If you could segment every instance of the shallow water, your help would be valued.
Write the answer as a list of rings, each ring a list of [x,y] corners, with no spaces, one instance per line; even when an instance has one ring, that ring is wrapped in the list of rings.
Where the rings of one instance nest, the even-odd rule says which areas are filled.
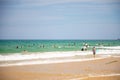
[[[94,59],[94,56],[93,56],[91,51],[77,51],[61,52],[50,52],[38,53],[22,54],[2,55],[0,57],[0,66],[17,66],[26,65],[41,64],[47,64],[56,63],[71,62],[84,61],[93,60],[102,59],[110,57],[120,57],[120,50],[102,50],[98,52],[97,53]]]

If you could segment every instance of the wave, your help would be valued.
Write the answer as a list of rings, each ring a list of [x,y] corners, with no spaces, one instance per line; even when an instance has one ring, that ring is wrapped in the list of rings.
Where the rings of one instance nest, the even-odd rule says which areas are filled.
[[[110,50],[112,49],[97,49],[96,54],[97,54],[95,59],[94,57],[93,59],[93,55],[92,51],[76,51],[60,52],[46,52],[40,53],[42,52],[30,53],[20,53],[5,55],[0,55],[0,66],[6,66],[19,65],[23,65],[38,64],[44,64],[57,63],[68,62],[83,61],[89,60],[102,59],[104,58],[113,56],[114,57],[120,57],[120,51],[119,49],[115,50],[117,49]]]
[[[17,60],[22,60],[37,59],[43,59],[58,58],[64,58],[68,57],[81,56],[92,55],[93,54],[92,51],[70,51],[68,52],[50,52],[38,53],[40,52],[32,53],[28,53],[24,54],[20,53],[5,55],[0,55],[0,61],[9,61],[12,60],[10,61]],[[116,56],[120,55],[120,50],[98,50],[97,49],[96,54],[101,55],[118,55]]]
[[[107,49],[116,50],[120,50],[120,46],[115,46],[107,47],[101,46],[103,47],[96,47],[102,49]]]
[[[10,55],[12,54],[8,55],[0,55],[0,61],[4,61],[13,60],[23,60],[36,59],[41,59],[54,58],[68,57],[70,57],[78,55],[85,55],[90,54],[90,52],[86,53],[88,52],[84,52],[74,51],[76,52],[72,51],[70,52],[50,52],[38,53],[40,52],[32,53],[28,53],[24,54],[18,53],[14,54]]]
[[[0,65],[1,67],[12,66],[17,66],[30,65],[43,64],[48,64],[61,63],[71,62],[75,62],[86,61],[95,60],[107,58],[110,56],[105,56],[103,57],[95,58],[81,59],[62,59],[58,60],[60,59],[56,59],[48,60],[50,59],[44,60],[38,60],[26,61],[22,61],[15,63],[17,62],[9,63],[2,64]]]

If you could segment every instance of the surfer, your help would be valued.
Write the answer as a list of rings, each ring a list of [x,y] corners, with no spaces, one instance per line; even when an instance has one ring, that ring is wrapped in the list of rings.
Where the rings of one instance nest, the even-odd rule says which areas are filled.
[[[93,49],[92,48],[94,58],[95,58],[96,52],[96,48],[94,46]]]

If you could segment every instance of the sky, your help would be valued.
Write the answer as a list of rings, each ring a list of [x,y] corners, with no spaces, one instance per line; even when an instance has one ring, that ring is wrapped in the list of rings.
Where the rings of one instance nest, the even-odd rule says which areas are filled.
[[[120,38],[120,0],[0,0],[0,39],[115,39]]]

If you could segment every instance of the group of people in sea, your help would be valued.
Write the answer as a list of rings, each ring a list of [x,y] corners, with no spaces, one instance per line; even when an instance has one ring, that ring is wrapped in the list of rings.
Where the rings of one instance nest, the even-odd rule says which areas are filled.
[[[87,51],[90,46],[86,43],[83,43],[83,48],[82,46],[81,51]],[[92,51],[95,58],[96,51],[96,48],[94,47],[93,46]],[[23,46],[16,46],[16,49],[23,48]],[[41,48],[45,48],[45,47],[44,43],[43,45],[38,46]],[[55,45],[52,45],[53,48],[60,48]],[[72,45],[68,44],[68,46],[75,46],[76,44],[75,43]],[[25,53],[29,51],[25,50],[22,52],[26,52]],[[31,47],[29,44],[28,47]],[[32,45],[35,46],[35,44]]]
[[[46,48],[48,45],[43,44],[37,45],[39,44],[32,44],[30,45],[31,44],[23,46],[18,45],[17,44],[16,49],[19,49],[25,47],[32,47],[36,46],[40,48]],[[67,48],[75,46],[73,47],[77,46],[76,45],[75,41],[74,43],[69,43],[65,45],[61,45],[61,46],[54,44],[50,45],[52,48],[58,48],[62,47],[65,48],[66,47]]]
[[[89,47],[90,46],[86,43],[83,43],[83,48],[82,46],[81,51],[87,51],[87,50]]]
[[[82,46],[81,51],[87,51],[87,50],[89,47],[90,46],[86,43],[83,43],[83,48]],[[93,46],[92,50],[94,58],[95,58],[96,52],[96,48],[94,47]]]

